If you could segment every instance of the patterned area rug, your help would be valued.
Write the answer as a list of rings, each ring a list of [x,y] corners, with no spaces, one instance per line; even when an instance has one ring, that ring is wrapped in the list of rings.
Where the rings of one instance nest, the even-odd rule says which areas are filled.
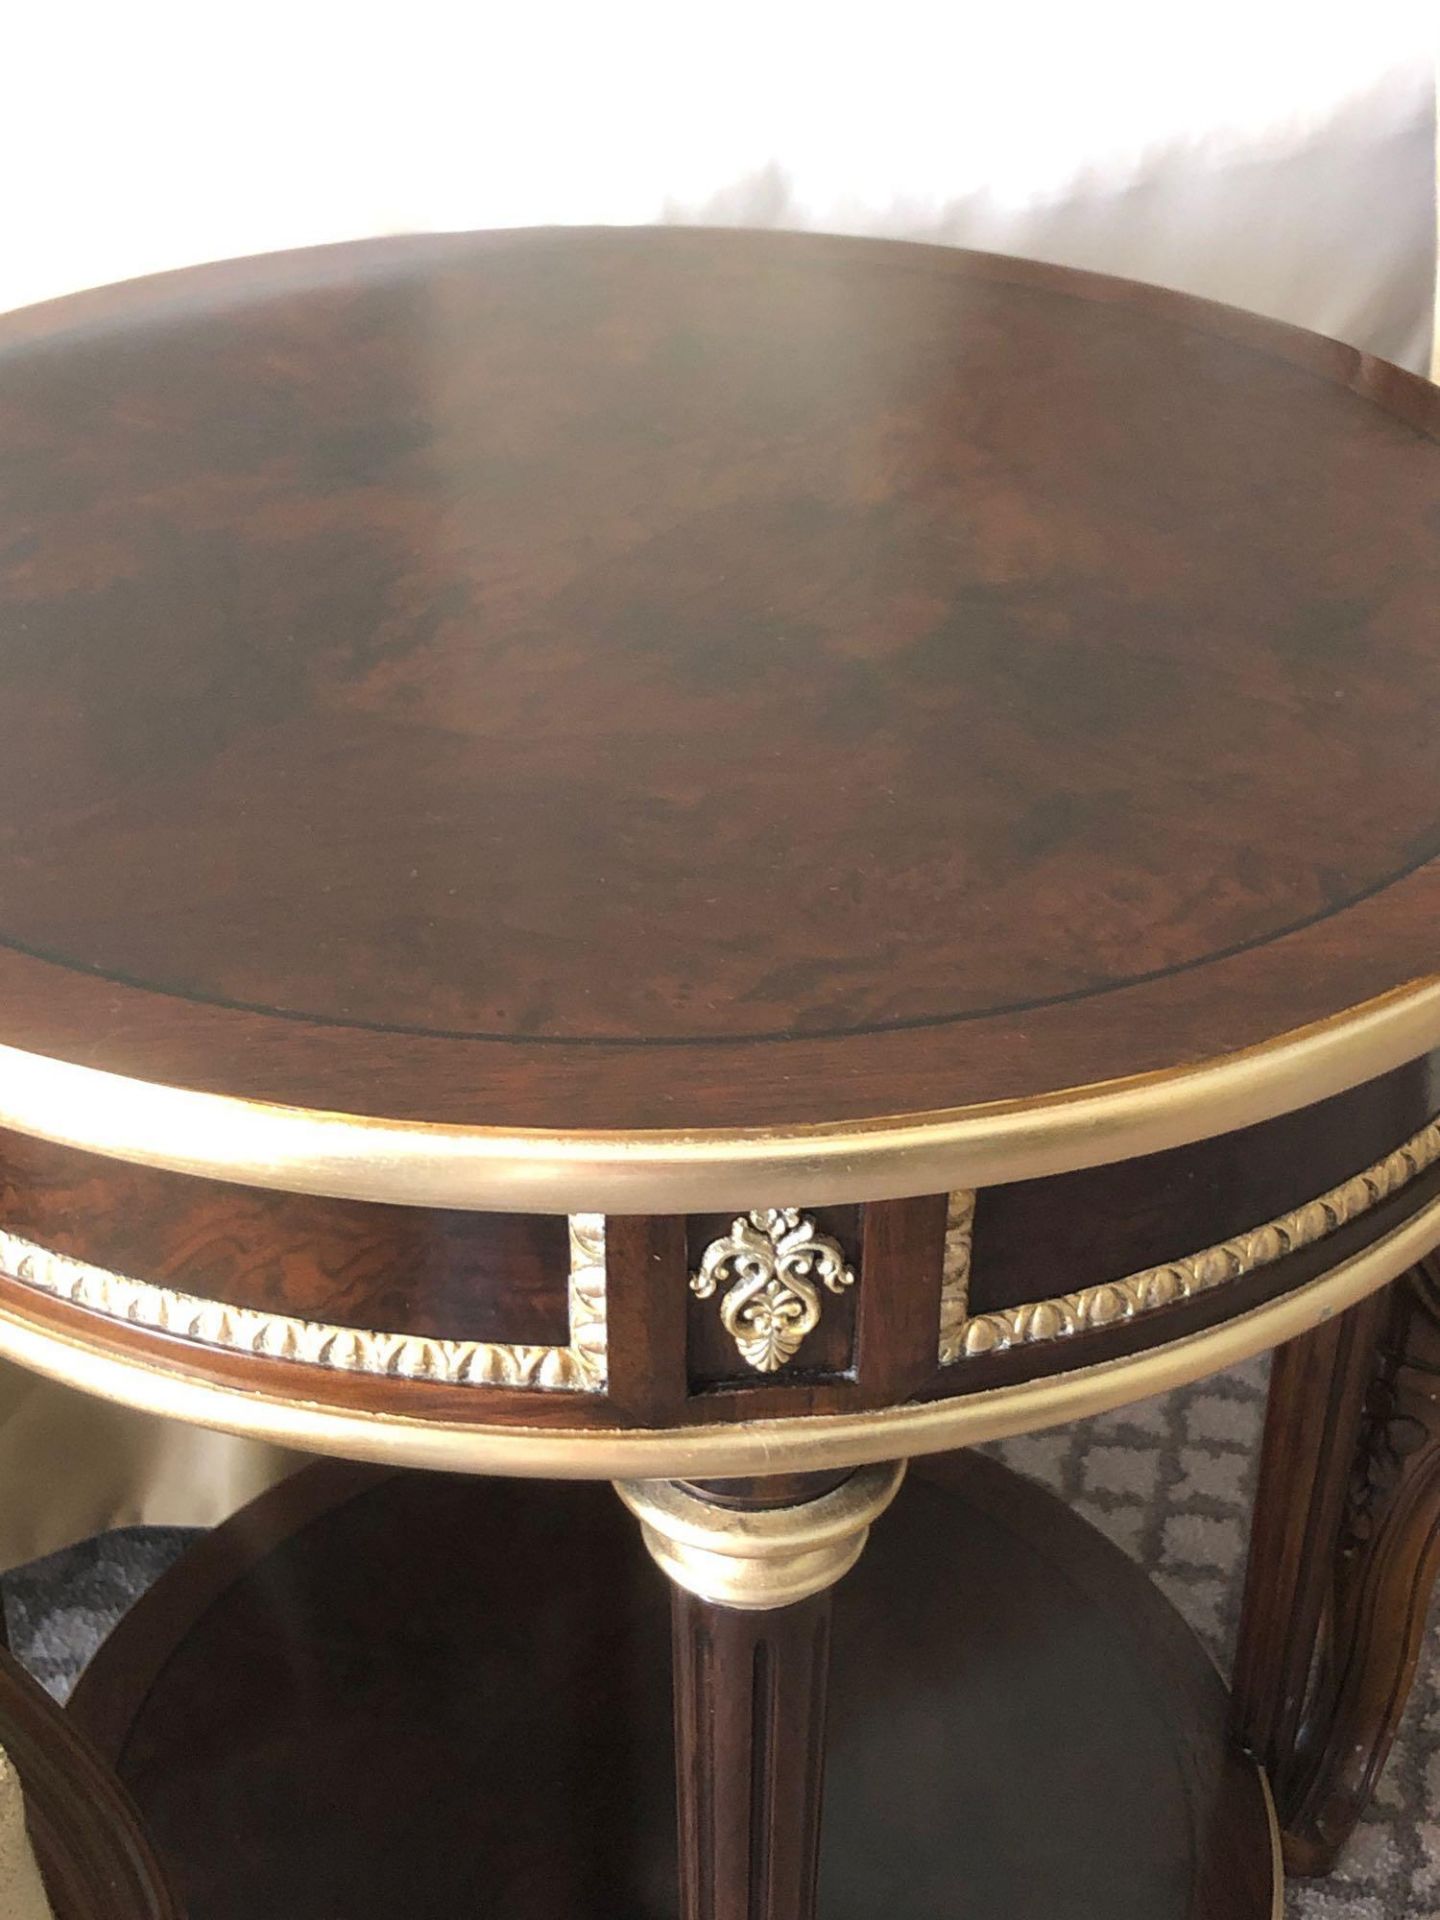
[[[1003,1443],[993,1450],[1008,1464],[1055,1489],[1148,1570],[1226,1668],[1235,1627],[1264,1394],[1265,1364],[1257,1362],[1194,1387],[1093,1420]],[[1292,1885],[1286,1909],[1292,1920],[1440,1920],[1440,1643],[1432,1631],[1426,1658],[1377,1800],[1338,1873],[1327,1881]],[[179,1530],[133,1529],[103,1537],[6,1576],[4,1590],[14,1650],[58,1698],[63,1699],[88,1656],[128,1605],[172,1562],[192,1536]]]

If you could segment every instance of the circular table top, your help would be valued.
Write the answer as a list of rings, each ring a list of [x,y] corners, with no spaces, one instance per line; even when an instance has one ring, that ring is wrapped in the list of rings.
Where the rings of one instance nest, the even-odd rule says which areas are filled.
[[[179,273],[38,308],[0,322],[0,1043],[0,1119],[109,1150],[336,1191],[538,1206],[701,1201],[783,1177],[788,1199],[840,1190],[870,1155],[868,1192],[920,1190],[980,1165],[995,1178],[1217,1130],[1380,1071],[1440,1040],[1434,931],[1440,899],[1440,407],[1427,384],[1329,342],[1157,290],[951,250],[812,237],[650,230],[420,238],[324,249]]]

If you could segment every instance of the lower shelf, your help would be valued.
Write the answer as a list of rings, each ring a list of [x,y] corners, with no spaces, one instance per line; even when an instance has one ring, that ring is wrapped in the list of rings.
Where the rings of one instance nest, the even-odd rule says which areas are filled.
[[[51,1699],[0,1645],[0,1742],[23,1788],[25,1824],[55,1920],[181,1920],[135,1812],[105,1766]],[[30,1909],[8,1876],[17,1871],[12,1861],[0,1881],[0,1916]]]
[[[194,1549],[130,1612],[81,1680],[70,1711],[117,1767],[195,1920],[672,1920],[676,1913],[667,1589],[609,1487],[416,1475],[325,1463],[272,1490]],[[1055,1498],[985,1459],[958,1457],[919,1465],[837,1594],[821,1899],[824,1920],[1268,1920],[1277,1910],[1276,1849],[1263,1782],[1225,1740],[1226,1692],[1192,1634],[1140,1571]]]

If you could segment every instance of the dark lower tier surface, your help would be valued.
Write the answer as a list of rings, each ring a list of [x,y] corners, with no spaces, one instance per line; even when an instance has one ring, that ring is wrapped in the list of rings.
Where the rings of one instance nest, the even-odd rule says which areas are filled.
[[[82,1680],[70,1709],[117,1765],[178,1881],[191,1920],[555,1920],[672,1920],[676,1912],[667,1589],[608,1487],[471,1480],[322,1464],[268,1494],[183,1559],[129,1614]],[[1137,1568],[1051,1496],[985,1460],[956,1457],[919,1466],[837,1597],[821,1904],[825,1920],[1267,1920],[1274,1902],[1272,1839],[1259,1777],[1225,1742],[1226,1694],[1196,1641]]]

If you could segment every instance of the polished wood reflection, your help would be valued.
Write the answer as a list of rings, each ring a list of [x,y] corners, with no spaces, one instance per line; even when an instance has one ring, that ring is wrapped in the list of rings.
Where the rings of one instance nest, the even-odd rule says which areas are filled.
[[[1177,1064],[1263,1040],[1432,971],[1440,828],[1435,809],[1437,402],[1424,384],[1283,328],[1060,270],[877,242],[655,231],[403,239],[199,270],[56,304],[0,324],[0,670],[7,790],[0,830],[0,1037],[28,1048],[181,1085],[434,1121],[613,1127],[823,1122],[1009,1097]]]

